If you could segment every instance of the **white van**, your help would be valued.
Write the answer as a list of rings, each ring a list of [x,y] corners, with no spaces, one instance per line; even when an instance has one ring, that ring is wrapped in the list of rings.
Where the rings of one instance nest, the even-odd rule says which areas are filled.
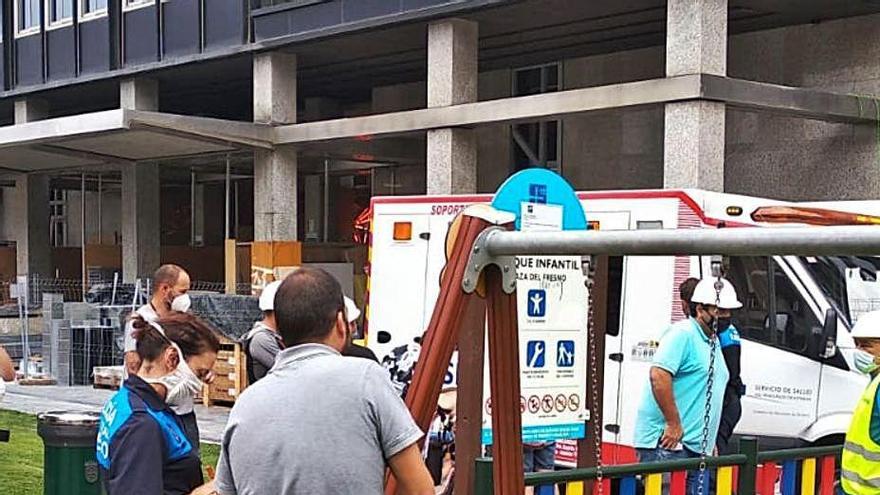
[[[746,386],[742,418],[735,433],[760,436],[764,447],[843,440],[853,408],[868,379],[853,369],[853,341],[848,331],[860,313],[880,307],[880,286],[876,278],[880,260],[868,257],[835,257],[807,258],[787,257],[734,257],[725,260],[726,272],[745,307],[733,314],[742,338],[742,378]],[[445,261],[444,247],[447,229],[454,216],[470,204],[491,202],[491,195],[436,197],[379,197],[372,200],[370,272],[366,342],[380,358],[395,348],[410,343],[427,328],[439,290],[440,273]],[[607,311],[603,425],[604,457],[609,464],[635,461],[632,443],[636,412],[650,364],[650,344],[670,322],[682,319],[677,286],[687,278],[709,276],[709,257],[681,256],[677,257],[617,257],[610,260]],[[865,216],[778,211],[783,202],[696,190],[647,190],[578,193],[591,227],[603,230],[714,228],[767,224],[756,219],[795,224],[803,217],[821,218],[811,223],[871,223]],[[880,212],[880,202],[840,202],[831,204],[787,204],[791,206],[813,206],[868,215]],[[573,460],[571,449],[562,448],[557,457],[564,464]],[[831,337],[838,348],[826,350],[825,339]],[[446,376],[451,382],[454,370]]]

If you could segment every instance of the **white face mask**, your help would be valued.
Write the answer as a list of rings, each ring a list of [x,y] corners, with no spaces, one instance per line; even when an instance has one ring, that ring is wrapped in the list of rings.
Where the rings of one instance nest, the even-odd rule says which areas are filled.
[[[191,306],[191,299],[189,294],[183,294],[173,298],[170,308],[173,311],[184,313],[188,312]]]
[[[856,350],[854,357],[855,368],[866,374],[871,374],[878,370],[880,367],[875,361],[875,356],[863,350]]]
[[[176,344],[172,343],[172,345],[178,353],[180,360],[178,367],[173,371],[167,375],[157,378],[143,378],[147,383],[163,385],[166,389],[166,395],[165,402],[170,406],[184,406],[191,405],[194,397],[202,388],[202,381],[196,376],[183,358],[183,355],[179,348]]]
[[[185,409],[191,409],[195,395],[201,390],[203,383],[185,361],[183,352],[176,343],[168,341],[177,353],[179,358],[179,363],[176,369],[170,373],[164,376],[156,378],[149,378],[143,377],[144,381],[151,384],[162,384],[166,389],[166,393],[165,402],[172,407],[182,407]],[[150,322],[151,325],[163,335],[165,335],[164,330],[156,323]],[[181,414],[185,413],[190,411],[182,411]],[[179,296],[176,300],[183,296]]]

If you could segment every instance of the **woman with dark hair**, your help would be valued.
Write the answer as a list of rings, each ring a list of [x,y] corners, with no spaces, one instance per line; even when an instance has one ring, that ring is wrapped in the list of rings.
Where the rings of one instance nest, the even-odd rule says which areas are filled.
[[[210,484],[202,486],[201,464],[196,447],[199,438],[189,438],[183,420],[170,408],[170,403],[190,395],[210,373],[219,349],[219,341],[211,328],[201,320],[191,314],[177,313],[151,323],[138,318],[134,323],[137,352],[141,362],[137,375],[131,375],[116,394],[105,404],[101,416],[97,440],[97,459],[101,467],[105,487],[108,494],[159,494],[172,495],[211,492]]]

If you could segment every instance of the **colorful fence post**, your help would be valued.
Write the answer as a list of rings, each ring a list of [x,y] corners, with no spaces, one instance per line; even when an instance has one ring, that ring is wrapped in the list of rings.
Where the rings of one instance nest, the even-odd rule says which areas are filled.
[[[778,467],[776,463],[767,461],[761,468],[761,483],[757,490],[758,495],[774,495],[776,482],[778,475]]]
[[[834,495],[834,486],[836,479],[836,456],[830,455],[822,458],[821,468],[820,489],[820,495]]]
[[[815,495],[816,481],[817,481],[816,474],[817,474],[816,467],[816,458],[808,458],[803,460],[801,467],[801,495]]]
[[[475,460],[474,481],[474,495],[492,495],[494,491],[493,472],[493,462],[491,458],[479,458]]]
[[[740,441],[740,453],[746,455],[747,461],[738,472],[738,495],[755,495],[757,486],[756,483],[756,478],[758,467],[757,461],[758,451],[758,442],[756,438],[752,437],[743,437]]]
[[[658,473],[647,475],[645,485],[645,495],[661,495],[662,487],[663,475]]]
[[[797,460],[788,460],[783,463],[782,476],[782,487],[781,491],[782,495],[796,495],[795,491],[797,474]]]

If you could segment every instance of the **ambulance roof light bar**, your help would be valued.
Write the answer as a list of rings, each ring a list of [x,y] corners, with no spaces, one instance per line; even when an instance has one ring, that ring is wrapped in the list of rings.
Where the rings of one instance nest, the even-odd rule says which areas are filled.
[[[826,209],[807,207],[785,206],[767,206],[758,208],[750,215],[753,221],[765,223],[794,223],[825,226],[862,225],[880,225],[880,217],[876,216]]]

